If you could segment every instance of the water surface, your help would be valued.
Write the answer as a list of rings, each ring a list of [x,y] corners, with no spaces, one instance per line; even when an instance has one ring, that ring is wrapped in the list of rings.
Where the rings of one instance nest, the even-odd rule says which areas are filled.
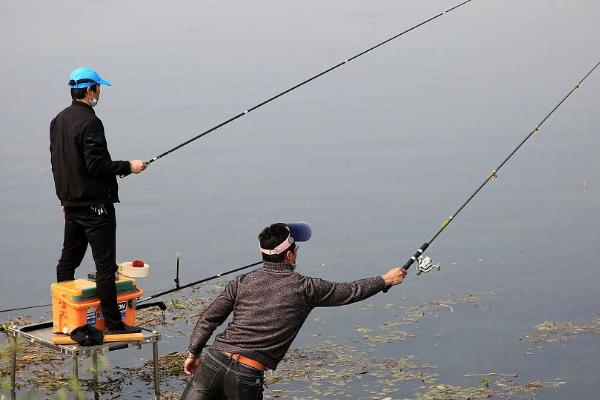
[[[337,281],[379,274],[407,259],[567,92],[597,62],[600,8],[596,1],[476,0],[256,111],[151,165],[145,173],[120,180],[122,204],[118,205],[118,260],[143,259],[153,266],[151,276],[140,284],[149,293],[170,287],[174,276],[175,252],[181,252],[183,283],[258,260],[256,235],[265,226],[275,221],[306,220],[313,224],[313,240],[301,247],[299,271]],[[114,85],[104,89],[96,112],[104,122],[113,159],[149,158],[299,82],[455,4],[449,1],[323,1],[286,2],[98,1],[41,3],[30,0],[0,3],[0,87],[0,188],[0,308],[47,303],[62,240],[62,218],[53,187],[48,148],[48,122],[70,102],[66,82],[71,70],[81,65],[95,68]],[[442,271],[409,280],[399,288],[371,300],[376,304],[416,305],[450,294],[493,292],[498,297],[485,312],[462,309],[442,319],[423,322],[415,340],[386,348],[391,356],[415,354],[424,362],[437,365],[444,381],[461,384],[464,374],[475,370],[517,371],[523,379],[566,380],[568,385],[543,393],[545,399],[590,397],[594,392],[600,357],[597,336],[572,338],[568,343],[527,356],[519,339],[545,320],[584,322],[598,317],[596,257],[600,192],[597,127],[600,122],[600,74],[592,75],[432,246],[429,252],[443,263]],[[294,344],[301,347],[319,340],[313,334],[348,337],[357,326],[371,323],[354,306],[314,313],[328,323],[309,322]],[[160,350],[184,351],[188,338],[166,338]],[[89,253],[77,274],[83,277],[94,268]],[[115,363],[127,363],[126,355],[111,355]],[[445,332],[434,347],[431,334]]]

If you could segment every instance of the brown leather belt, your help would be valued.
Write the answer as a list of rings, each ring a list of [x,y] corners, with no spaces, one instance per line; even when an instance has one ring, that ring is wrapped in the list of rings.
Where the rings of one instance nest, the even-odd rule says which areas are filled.
[[[226,356],[243,364],[247,366],[249,366],[256,369],[260,371],[265,371],[265,366],[261,363],[250,358],[244,356],[240,354],[236,353],[223,352]]]

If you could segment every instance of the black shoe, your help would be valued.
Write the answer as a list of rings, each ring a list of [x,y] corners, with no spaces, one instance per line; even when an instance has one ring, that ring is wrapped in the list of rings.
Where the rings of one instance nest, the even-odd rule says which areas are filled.
[[[130,326],[122,322],[122,326],[118,326],[113,328],[107,328],[105,334],[109,335],[112,334],[124,334],[137,333],[141,333],[141,328],[136,326]]]

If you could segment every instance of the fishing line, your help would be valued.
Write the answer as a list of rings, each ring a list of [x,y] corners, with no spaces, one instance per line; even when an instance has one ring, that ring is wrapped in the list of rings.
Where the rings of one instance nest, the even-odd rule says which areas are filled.
[[[37,308],[48,307],[52,305],[50,304],[43,304],[41,305],[29,306],[13,308],[0,310],[0,313],[2,313],[14,311],[24,310]]]
[[[408,260],[402,268],[407,271],[416,260],[418,262],[417,273],[428,272],[436,266],[439,270],[439,265],[433,264],[430,257],[423,258],[423,253],[436,239],[455,218],[484,187],[488,182],[497,177],[497,173],[509,160],[540,128],[549,118],[580,86],[596,69],[600,64],[600,60],[562,99],[529,133],[509,155],[494,169],[488,174],[483,182],[468,198],[459,208],[456,212],[443,222],[438,230],[431,239],[423,244]]]
[[[353,56],[321,72],[262,102],[224,121],[172,148],[157,156],[147,161],[146,164],[148,165],[200,138],[222,127],[253,111],[290,92],[320,77],[377,48],[440,17],[445,14],[451,12],[473,0],[466,0],[419,23]]]

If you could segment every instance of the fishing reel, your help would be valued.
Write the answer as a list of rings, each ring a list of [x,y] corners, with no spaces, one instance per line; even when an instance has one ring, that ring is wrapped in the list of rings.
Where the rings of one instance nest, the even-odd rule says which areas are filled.
[[[431,270],[435,268],[440,272],[441,266],[439,263],[434,263],[434,262],[431,257],[422,255],[417,258],[417,262],[416,275],[420,275],[423,273],[427,273],[431,271]]]

